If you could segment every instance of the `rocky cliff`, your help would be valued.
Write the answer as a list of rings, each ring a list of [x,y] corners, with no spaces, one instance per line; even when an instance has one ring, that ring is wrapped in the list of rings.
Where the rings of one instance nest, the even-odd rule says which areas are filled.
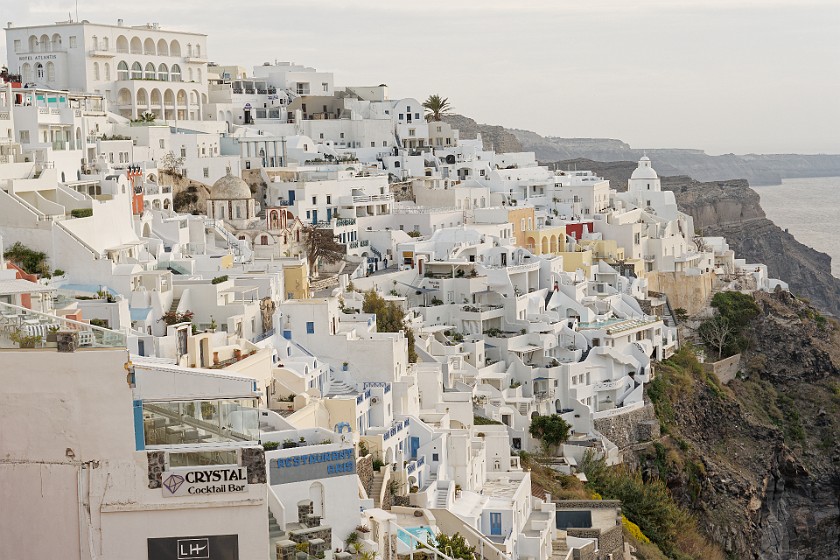
[[[492,150],[498,153],[526,151],[514,135],[504,127],[491,125],[481,124],[472,119],[461,115],[451,114],[443,117],[443,120],[459,131],[461,139],[475,139],[478,133],[481,133],[485,149]]]
[[[681,210],[693,216],[696,229],[705,235],[725,237],[740,259],[766,264],[770,275],[788,282],[792,292],[810,300],[825,313],[840,317],[840,279],[831,275],[831,257],[805,245],[767,219],[760,205],[759,196],[744,179],[714,182],[700,182],[685,176],[662,177],[662,188],[673,191]],[[636,162],[612,162],[606,163],[583,159],[556,162],[559,168],[575,166],[579,169],[590,169],[611,181],[611,186],[620,191],[626,190],[627,180],[636,166]]]
[[[601,138],[573,138],[543,137],[531,131],[512,129],[508,131],[515,136],[525,151],[533,151],[539,161],[548,162],[581,158],[603,161],[637,160],[645,153],[655,161],[657,169],[662,175],[687,175],[701,181],[714,181],[735,178],[744,178],[754,185],[779,184],[782,178],[805,177],[840,176],[840,155],[756,154],[741,155],[729,154],[714,156],[697,149],[634,149],[620,140]]]
[[[734,559],[840,559],[840,439],[840,329],[822,318],[815,309],[785,292],[756,294],[761,312],[749,327],[750,348],[742,354],[741,373],[726,388],[680,355],[660,368],[659,379],[648,388],[668,435],[627,458],[648,477],[661,477],[677,500],[697,517],[704,531]]]

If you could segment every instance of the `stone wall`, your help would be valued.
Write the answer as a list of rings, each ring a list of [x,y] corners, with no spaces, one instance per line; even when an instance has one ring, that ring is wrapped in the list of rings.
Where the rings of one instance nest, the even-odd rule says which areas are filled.
[[[700,311],[706,307],[706,303],[712,294],[713,283],[715,275],[711,273],[705,273],[701,275],[687,275],[681,272],[660,272],[656,273],[649,273],[645,276],[649,282],[649,290],[666,293],[672,309],[684,308],[690,315]]]
[[[588,544],[578,549],[573,549],[573,560],[598,560],[597,552],[596,552],[594,543],[588,543]]]
[[[157,489],[162,487],[162,474],[166,469],[165,460],[166,452],[162,451],[147,451],[149,489]]]
[[[594,428],[621,449],[642,441],[640,435],[649,437],[654,430],[648,423],[639,431],[639,425],[643,422],[657,422],[654,407],[649,403],[642,408],[623,414],[594,420]]]
[[[372,490],[374,477],[372,455],[368,454],[367,456],[358,458],[356,468],[358,477],[369,498]]]
[[[264,448],[260,447],[250,447],[241,449],[241,465],[247,468],[248,484],[265,484],[267,481],[267,473]]]
[[[332,529],[327,526],[322,526],[310,528],[300,529],[289,532],[289,538],[296,543],[306,542],[310,542],[318,539],[322,539],[325,547],[328,549],[332,549]]]
[[[557,511],[566,510],[597,509],[615,509],[620,510],[621,504],[621,500],[561,500],[555,502]]]
[[[621,557],[623,551],[624,545],[623,529],[621,525],[616,526],[602,532],[599,541],[599,558],[602,560],[606,559],[608,554],[613,554],[615,558]]]
[[[737,354],[727,358],[714,362],[708,362],[704,363],[704,368],[707,372],[712,373],[719,379],[722,384],[727,384],[735,378],[740,368],[740,362],[741,354]]]

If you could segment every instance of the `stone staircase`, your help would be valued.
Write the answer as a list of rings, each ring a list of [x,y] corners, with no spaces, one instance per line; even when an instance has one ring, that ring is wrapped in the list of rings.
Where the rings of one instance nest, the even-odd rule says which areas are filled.
[[[285,533],[280,527],[272,513],[269,510],[268,514],[269,522],[269,532],[270,550],[273,551],[276,549],[276,542],[280,541],[285,539]]]
[[[552,551],[551,560],[565,560],[568,555],[570,550],[568,546],[565,538],[561,538],[553,541],[552,544]]]
[[[371,494],[369,497],[373,498],[375,507],[381,507],[380,498],[381,493],[384,482],[384,473],[376,472],[375,471],[373,480]]]
[[[174,314],[177,310],[178,306],[180,302],[180,298],[174,298],[171,305],[169,311]]]
[[[328,374],[329,380],[329,389],[327,392],[326,396],[354,395],[358,392],[355,388],[333,377],[331,373]]]

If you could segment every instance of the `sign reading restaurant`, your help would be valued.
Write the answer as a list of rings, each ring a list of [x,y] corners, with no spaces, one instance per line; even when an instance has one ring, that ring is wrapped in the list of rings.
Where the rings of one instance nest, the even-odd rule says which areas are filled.
[[[353,448],[283,457],[270,460],[269,465],[270,484],[274,485],[316,479],[356,474],[356,463],[355,452]]]
[[[238,466],[224,467],[210,467],[184,468],[177,468],[164,472],[162,476],[162,492],[164,497],[169,497],[239,492],[244,492],[248,490],[247,473],[247,468]]]

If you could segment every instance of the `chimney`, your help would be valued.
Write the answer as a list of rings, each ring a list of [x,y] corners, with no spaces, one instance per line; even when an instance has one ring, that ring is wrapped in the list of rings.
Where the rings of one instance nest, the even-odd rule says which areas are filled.
[[[121,27],[124,23],[124,20],[121,18],[120,17],[117,21],[117,25]]]

